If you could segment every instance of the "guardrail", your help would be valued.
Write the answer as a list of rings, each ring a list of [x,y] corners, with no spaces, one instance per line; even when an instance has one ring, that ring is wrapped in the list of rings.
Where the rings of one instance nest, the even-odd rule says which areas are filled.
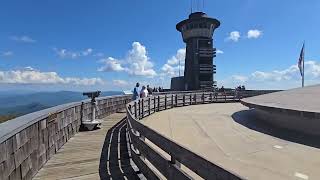
[[[62,105],[28,114],[0,124],[0,179],[31,179],[50,158],[74,135],[78,132],[83,118],[92,118],[92,110],[90,100],[85,101],[72,103]],[[125,104],[131,100],[131,96],[122,95],[120,96],[116,96],[97,98],[97,103],[98,109],[96,113],[96,118],[102,118],[121,109],[125,109]]]
[[[145,176],[149,179],[161,179],[158,172],[168,179],[192,179],[192,177],[185,171],[181,169],[181,163],[183,165],[204,179],[231,179],[233,180],[244,179],[235,173],[225,169],[207,160],[201,156],[184,147],[178,143],[173,141],[150,128],[142,124],[139,120],[151,114],[164,110],[182,106],[210,103],[225,102],[234,102],[239,100],[236,97],[234,92],[217,93],[211,92],[203,92],[203,93],[169,94],[152,96],[130,102],[127,106],[127,123],[131,146],[133,160]],[[170,157],[169,159],[148,143],[147,144],[146,139],[158,147]],[[156,169],[149,167],[147,161],[151,163]]]

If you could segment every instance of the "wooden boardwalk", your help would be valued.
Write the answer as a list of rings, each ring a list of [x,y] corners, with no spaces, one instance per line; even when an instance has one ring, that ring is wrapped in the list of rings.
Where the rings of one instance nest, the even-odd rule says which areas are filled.
[[[49,179],[47,180],[56,179],[100,179],[99,172],[99,163],[100,165],[100,175],[102,175],[104,179],[110,179],[110,177],[122,177],[129,173],[134,178],[138,177],[130,164],[129,153],[125,139],[120,145],[120,137],[126,138],[126,130],[125,121],[121,121],[126,117],[126,113],[116,113],[105,118],[100,129],[87,132],[80,132],[68,141],[45,165],[33,179]],[[118,158],[120,155],[125,158],[120,161]],[[115,158],[115,164],[109,162]]]

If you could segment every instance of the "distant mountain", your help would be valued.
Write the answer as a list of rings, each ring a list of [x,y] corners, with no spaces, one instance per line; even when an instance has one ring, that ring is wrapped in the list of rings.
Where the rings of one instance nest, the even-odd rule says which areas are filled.
[[[58,105],[73,102],[80,101],[88,98],[89,97],[83,96],[81,92],[63,91],[57,92],[44,92],[20,93],[16,94],[10,93],[2,93],[0,96],[0,115],[22,115]],[[106,96],[119,95],[123,94],[123,92],[117,91],[107,91],[101,93],[100,97]]]
[[[39,103],[34,103],[36,102],[28,104],[27,105],[23,105],[12,107],[0,108],[0,115],[4,116],[5,115],[11,115],[18,116],[26,114],[37,111],[44,109],[49,108],[49,106],[45,106]]]

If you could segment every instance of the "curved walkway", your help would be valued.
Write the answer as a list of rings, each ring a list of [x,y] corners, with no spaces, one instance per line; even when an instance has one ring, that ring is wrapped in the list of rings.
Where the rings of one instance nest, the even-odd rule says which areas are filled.
[[[125,113],[115,113],[105,118],[100,129],[97,129],[93,131],[81,132],[78,133],[67,142],[45,165],[33,179],[50,179],[54,180],[59,179],[100,179],[110,179],[111,176],[114,179],[124,179],[124,176],[131,177],[134,179],[138,178],[137,174],[130,164],[130,159],[127,146],[126,135],[126,128],[124,119],[126,115]],[[117,151],[119,147],[120,151]],[[100,170],[100,176],[99,173],[99,168]]]
[[[227,103],[225,104],[208,104],[176,108],[151,115],[143,120],[145,124],[182,145],[203,156],[214,163],[231,170],[249,179],[317,179],[320,175],[318,168],[320,165],[320,149],[318,148],[320,144],[319,138],[305,135],[283,129],[277,128],[261,122],[253,116],[252,112],[247,108],[239,103]]]

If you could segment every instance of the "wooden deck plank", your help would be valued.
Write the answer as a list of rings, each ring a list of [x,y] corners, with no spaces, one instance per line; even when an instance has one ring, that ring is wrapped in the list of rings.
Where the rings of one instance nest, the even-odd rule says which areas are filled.
[[[102,147],[108,130],[124,118],[127,115],[124,113],[116,113],[104,118],[101,128],[93,131],[85,132],[80,132],[70,139],[45,165],[37,174],[34,178],[35,180],[42,179],[48,180],[55,179],[99,179],[99,163]]]

